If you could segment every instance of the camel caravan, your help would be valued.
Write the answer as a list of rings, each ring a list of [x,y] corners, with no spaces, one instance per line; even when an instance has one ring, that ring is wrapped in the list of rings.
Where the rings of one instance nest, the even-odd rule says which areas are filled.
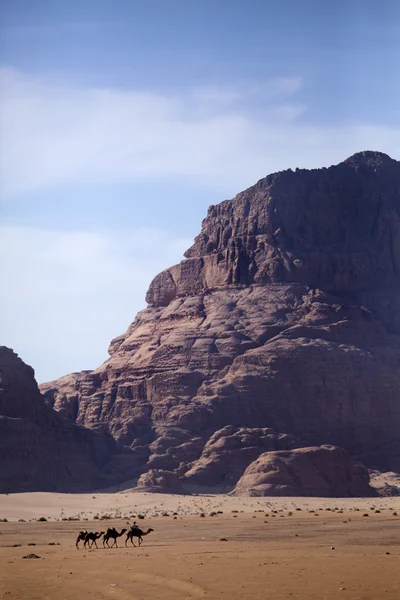
[[[106,532],[97,532],[81,531],[78,536],[76,542],[76,548],[79,549],[79,542],[83,540],[83,548],[87,548],[91,549],[94,545],[98,550],[97,541],[102,536],[103,547],[113,548],[112,547],[118,547],[117,539],[127,533],[125,541],[126,548],[129,540],[132,545],[136,547],[133,541],[133,537],[138,539],[138,547],[143,543],[143,537],[154,531],[151,527],[146,532],[140,529],[135,522],[129,530],[123,529],[119,532],[114,528],[108,528]],[[109,544],[109,540],[113,540],[111,546]]]

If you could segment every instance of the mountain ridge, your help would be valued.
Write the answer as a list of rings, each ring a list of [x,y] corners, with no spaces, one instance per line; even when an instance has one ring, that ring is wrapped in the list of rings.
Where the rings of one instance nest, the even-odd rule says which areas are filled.
[[[183,485],[195,485],[206,463],[209,479],[233,491],[241,476],[231,465],[241,457],[242,473],[264,452],[280,450],[273,445],[280,436],[293,436],[296,445],[282,450],[329,445],[341,447],[370,468],[400,471],[400,401],[397,393],[400,383],[400,163],[382,153],[367,151],[358,153],[335,166],[314,170],[291,170],[269,175],[232,199],[210,207],[186,259],[155,276],[147,293],[148,307],[138,314],[126,332],[110,342],[110,358],[95,371],[67,376],[40,386],[48,405],[74,423],[111,433],[119,447],[130,451],[138,466],[127,479],[157,472],[158,481],[178,478]],[[219,431],[223,433],[209,460],[207,445]],[[245,428],[244,434],[226,433],[225,427]]]

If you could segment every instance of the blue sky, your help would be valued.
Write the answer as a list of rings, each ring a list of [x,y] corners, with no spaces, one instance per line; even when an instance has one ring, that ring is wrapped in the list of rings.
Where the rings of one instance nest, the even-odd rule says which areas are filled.
[[[36,371],[39,382],[73,371],[94,368],[106,359],[108,342],[127,328],[137,311],[145,307],[144,296],[149,282],[160,270],[178,262],[198,231],[208,206],[236,194],[270,172],[290,167],[329,166],[362,149],[378,149],[400,160],[400,3],[395,0],[370,1],[226,0],[110,0],[58,2],[54,0],[4,0],[0,8],[0,179],[1,225],[0,254],[2,343],[14,348]]]

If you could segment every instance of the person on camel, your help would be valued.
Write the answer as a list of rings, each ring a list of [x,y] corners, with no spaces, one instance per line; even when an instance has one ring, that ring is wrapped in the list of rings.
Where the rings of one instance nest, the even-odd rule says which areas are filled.
[[[131,526],[131,529],[134,531],[138,531],[141,529],[138,526],[137,522],[135,520]]]

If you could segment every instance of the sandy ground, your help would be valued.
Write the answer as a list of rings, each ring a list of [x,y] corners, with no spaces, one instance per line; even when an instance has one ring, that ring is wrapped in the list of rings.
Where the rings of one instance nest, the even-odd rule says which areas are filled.
[[[0,516],[9,522],[0,522],[0,597],[9,599],[58,600],[93,598],[100,599],[170,600],[196,598],[323,600],[341,598],[363,600],[400,600],[400,515],[400,498],[348,499],[288,498],[232,498],[224,496],[201,496],[191,497],[128,493],[102,495],[19,494],[0,496]],[[79,530],[103,531],[109,526],[128,527],[126,518],[114,518],[116,513],[123,515],[146,515],[140,522],[144,529],[151,527],[154,531],[145,537],[142,547],[124,547],[125,535],[118,539],[119,548],[103,549],[101,541],[97,550],[76,550],[75,543]],[[93,519],[96,514],[114,516],[109,520]],[[41,559],[23,559],[33,552]],[[40,517],[52,518],[46,522],[35,521]],[[79,513],[80,521],[60,519],[76,518]],[[224,513],[210,516],[212,511]]]

